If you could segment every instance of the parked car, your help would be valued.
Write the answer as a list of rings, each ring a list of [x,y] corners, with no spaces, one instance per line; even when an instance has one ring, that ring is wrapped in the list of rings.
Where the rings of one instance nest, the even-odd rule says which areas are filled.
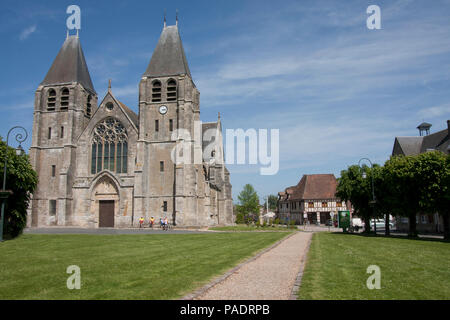
[[[385,219],[376,219],[376,228],[379,229],[384,229],[385,227]],[[373,230],[374,227],[374,221],[372,218],[370,221],[370,225]],[[389,222],[390,229],[392,229],[394,228],[394,224],[391,222]]]
[[[353,226],[357,226],[361,228],[364,227],[364,224],[362,220],[360,219],[362,218],[352,218],[352,224]]]

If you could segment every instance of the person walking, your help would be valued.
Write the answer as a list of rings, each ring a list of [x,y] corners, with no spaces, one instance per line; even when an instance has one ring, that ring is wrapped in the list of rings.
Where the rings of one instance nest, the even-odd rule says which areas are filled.
[[[141,215],[141,218],[139,220],[139,228],[142,228],[143,227],[144,219]]]

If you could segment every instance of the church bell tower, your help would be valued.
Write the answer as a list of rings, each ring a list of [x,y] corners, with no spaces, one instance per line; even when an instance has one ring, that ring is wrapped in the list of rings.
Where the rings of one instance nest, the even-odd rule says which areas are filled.
[[[188,164],[175,164],[172,158],[172,152],[177,145],[183,144],[183,150],[193,154],[202,148],[200,142],[195,140],[194,124],[200,120],[199,93],[192,79],[180,36],[177,24],[169,27],[165,24],[148,66],[140,81],[139,88],[139,135],[136,180],[136,205],[137,215],[147,216],[167,216],[173,224],[181,223],[195,225],[195,221],[190,222],[187,214],[188,208],[186,204],[191,197],[193,208],[195,201],[196,169],[194,163]],[[189,134],[181,136],[177,133],[181,130]]]
[[[86,126],[96,109],[97,103],[97,94],[94,89],[81,46],[78,34],[72,36],[68,35],[47,74],[36,90],[35,97],[32,144],[30,151],[31,162],[38,175],[38,185],[33,195],[31,213],[31,226],[50,225],[70,225],[72,206],[72,194],[73,176],[76,154],[76,140]]]

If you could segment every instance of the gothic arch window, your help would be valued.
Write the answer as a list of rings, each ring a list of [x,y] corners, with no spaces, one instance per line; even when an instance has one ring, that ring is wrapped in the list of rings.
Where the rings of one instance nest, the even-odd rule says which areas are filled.
[[[62,110],[66,110],[68,109],[69,99],[70,92],[68,88],[63,88],[61,92],[61,100],[60,109]]]
[[[152,84],[152,102],[161,102],[161,82],[158,80],[154,80]]]
[[[177,84],[175,80],[174,79],[170,79],[167,83],[167,101],[176,101],[177,97]]]
[[[103,170],[107,170],[118,173],[127,173],[128,139],[127,132],[123,125],[116,119],[109,117],[98,123],[94,129],[93,133],[91,157],[91,173],[95,174]]]
[[[50,112],[51,111],[55,110],[56,98],[56,91],[54,89],[50,89],[48,92],[47,104],[47,108]]]

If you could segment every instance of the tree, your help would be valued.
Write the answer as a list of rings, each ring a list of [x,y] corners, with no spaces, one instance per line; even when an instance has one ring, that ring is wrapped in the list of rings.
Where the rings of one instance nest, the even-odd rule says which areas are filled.
[[[269,195],[268,198],[268,204],[269,210],[275,211],[277,209],[278,203],[278,197],[274,195]],[[267,207],[267,203],[264,203],[264,207]]]
[[[252,221],[254,219],[253,215],[258,216],[259,210],[259,198],[255,190],[252,185],[246,184],[243,189],[238,196],[239,204],[237,207],[239,213],[247,217],[251,217]]]
[[[417,157],[413,156],[392,156],[385,164],[383,170],[383,177],[386,194],[384,201],[393,213],[400,216],[408,217],[409,221],[409,236],[416,237],[417,235],[416,220],[416,215],[420,208],[420,202],[422,183],[421,178],[416,169],[418,164]]]
[[[424,212],[433,213],[437,212],[443,216],[444,224],[444,239],[450,240],[450,228],[449,224],[450,208],[450,155],[446,155],[438,151],[422,153],[417,157],[414,168],[417,175],[421,183],[419,199],[419,206]]]
[[[341,176],[338,180],[338,185],[336,191],[336,196],[342,200],[351,202],[357,215],[365,222],[365,232],[370,232],[370,219],[376,215],[378,216],[380,211],[377,205],[374,209],[371,204],[372,198],[372,175],[376,176],[380,174],[380,167],[375,164],[373,169],[366,166],[360,167],[357,165],[352,165],[346,170],[341,171]],[[363,178],[363,172],[366,173],[366,178]]]
[[[28,155],[17,156],[14,148],[10,147],[7,148],[6,143],[0,139],[0,176],[3,180],[3,168],[6,152],[8,152],[6,186],[6,190],[11,190],[13,193],[7,200],[5,208],[4,231],[5,238],[13,238],[19,235],[26,225],[27,213],[31,193],[35,190],[37,183],[37,175],[30,164]]]

